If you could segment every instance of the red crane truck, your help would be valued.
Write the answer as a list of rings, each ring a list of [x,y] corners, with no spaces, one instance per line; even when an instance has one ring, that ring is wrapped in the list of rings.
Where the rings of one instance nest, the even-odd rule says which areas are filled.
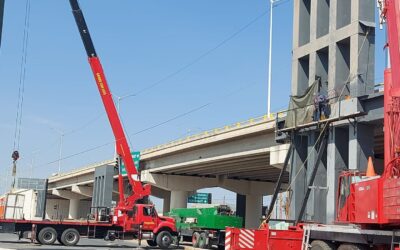
[[[301,220],[309,193],[307,192],[300,213],[293,225],[286,230],[270,230],[267,223],[263,223],[260,229],[252,230],[233,228],[227,229],[226,238],[226,250],[253,249],[312,249],[329,250],[333,249],[346,250],[377,249],[400,249],[400,103],[400,0],[378,0],[381,23],[386,22],[391,66],[385,70],[384,76],[384,173],[380,176],[369,176],[363,173],[347,171],[340,174],[338,182],[337,209],[336,222],[330,225],[311,223],[302,223]],[[314,173],[308,186],[312,186],[315,177]],[[325,147],[326,139],[323,139],[320,149]],[[275,193],[279,192],[280,180],[278,182]],[[271,204],[273,204],[276,198],[274,194]],[[286,166],[289,157],[288,155],[285,161]]]
[[[17,233],[22,237],[28,237],[42,244],[48,245],[54,244],[57,239],[61,244],[71,246],[76,245],[79,241],[81,235],[90,238],[103,238],[107,240],[137,238],[146,239],[149,245],[154,246],[158,245],[162,249],[168,248],[177,234],[174,218],[158,216],[156,211],[153,205],[139,203],[150,195],[150,186],[142,184],[138,179],[138,174],[133,161],[123,128],[120,121],[103,69],[94,47],[84,16],[77,0],[69,0],[72,11],[88,57],[89,62],[115,138],[117,155],[120,162],[124,162],[130,186],[132,187],[132,193],[127,197],[124,196],[124,184],[121,172],[118,177],[119,201],[112,214],[108,208],[98,208],[96,215],[85,221],[55,221],[43,220],[39,221],[27,220],[0,219],[0,232],[7,233]]]

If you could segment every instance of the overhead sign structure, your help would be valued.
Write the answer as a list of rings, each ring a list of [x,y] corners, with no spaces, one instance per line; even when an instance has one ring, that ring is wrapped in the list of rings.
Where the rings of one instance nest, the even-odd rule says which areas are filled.
[[[131,152],[131,154],[133,158],[134,164],[136,168],[136,169],[139,173],[140,156],[140,151],[133,151],[135,152]],[[120,166],[120,172],[122,175],[126,175],[127,174],[124,163],[122,162]]]
[[[211,204],[212,198],[212,194],[210,193],[197,193],[188,197],[188,203],[208,204]]]

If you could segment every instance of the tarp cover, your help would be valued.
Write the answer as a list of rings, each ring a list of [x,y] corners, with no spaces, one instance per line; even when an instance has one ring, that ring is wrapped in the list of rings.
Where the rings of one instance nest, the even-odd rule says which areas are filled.
[[[303,95],[295,96],[291,96],[290,99],[289,106],[286,118],[285,127],[289,128],[308,123],[312,122],[313,118],[314,106],[314,98],[318,90],[319,80],[316,80],[313,84],[308,87]]]

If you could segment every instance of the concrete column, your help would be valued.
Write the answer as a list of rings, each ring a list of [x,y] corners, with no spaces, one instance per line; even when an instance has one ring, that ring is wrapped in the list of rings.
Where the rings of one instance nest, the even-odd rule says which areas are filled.
[[[292,193],[290,211],[290,219],[296,219],[300,209],[304,196],[306,189],[306,173],[305,168],[303,165],[306,159],[307,155],[307,150],[308,142],[306,136],[296,136],[294,139],[294,148],[290,164],[291,168],[290,173],[290,183],[292,183],[291,189]]]
[[[338,177],[340,172],[348,168],[348,157],[349,151],[347,139],[349,137],[347,127],[342,128],[334,128],[330,131],[328,144],[327,149],[327,153],[329,156],[327,159],[327,184],[328,188],[326,198],[326,223],[330,224],[333,223],[336,217],[336,209],[337,189]]]
[[[261,195],[246,195],[246,210],[245,215],[246,213],[245,220],[245,227],[248,228],[258,228],[261,222],[262,212],[262,206],[263,196]]]
[[[374,137],[371,135],[374,135],[374,129],[373,125],[362,124],[358,123],[353,123],[349,125],[349,158],[348,162],[349,169],[357,169],[361,171],[365,171],[367,167],[368,157],[373,156]]]
[[[79,219],[79,204],[80,200],[78,199],[70,199],[69,206],[68,218],[71,219]]]
[[[243,218],[243,225],[241,226],[245,226],[246,218],[246,195],[236,194],[236,215]]]
[[[170,207],[171,209],[176,208],[187,208],[187,200],[189,193],[188,191],[180,191],[175,190],[171,191]]]
[[[170,211],[171,207],[171,193],[170,191],[169,195],[164,196],[163,199],[163,213],[164,215]]]
[[[326,198],[327,187],[326,178],[326,158],[326,149],[321,149],[324,150],[322,158],[318,168],[314,182],[311,186],[311,190],[309,198],[307,203],[307,207],[305,215],[306,220],[321,222],[321,223],[325,222]],[[317,140],[320,134],[317,132],[310,132],[308,138],[308,149],[309,157],[307,161],[307,186],[308,184],[318,156],[319,145],[315,146]],[[306,190],[308,188],[306,185]]]

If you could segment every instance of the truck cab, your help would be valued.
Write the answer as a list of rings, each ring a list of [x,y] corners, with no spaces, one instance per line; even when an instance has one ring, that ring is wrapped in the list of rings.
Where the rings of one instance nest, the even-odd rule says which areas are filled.
[[[159,216],[153,204],[135,204],[126,214],[125,220],[123,215],[121,219],[125,221],[124,230],[126,232],[132,232],[138,234],[138,238],[145,239],[150,246],[155,246],[157,245],[161,248],[168,248],[173,241],[173,237],[178,236],[177,230],[175,224],[175,220],[170,217]]]

